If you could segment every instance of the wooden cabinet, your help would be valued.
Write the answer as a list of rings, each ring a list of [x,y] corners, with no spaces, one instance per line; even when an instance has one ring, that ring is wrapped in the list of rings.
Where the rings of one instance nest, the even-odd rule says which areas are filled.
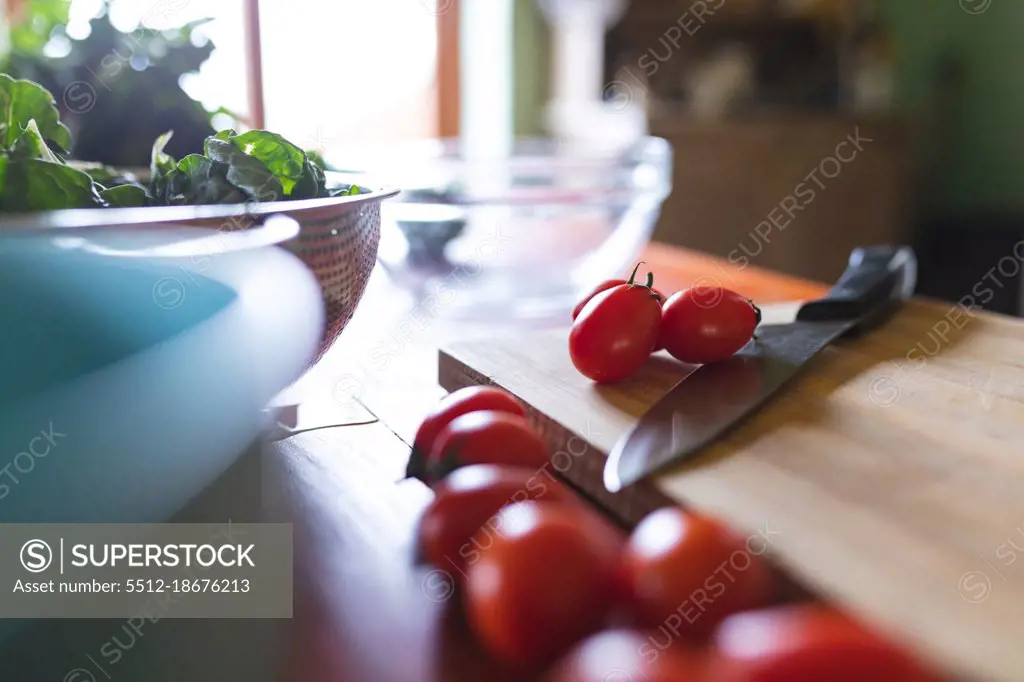
[[[908,215],[911,171],[908,136],[897,121],[838,116],[796,116],[704,121],[667,113],[651,119],[651,134],[669,139],[674,149],[673,192],[664,204],[654,238],[714,254],[732,260],[823,281],[833,281],[843,270],[851,248],[863,244],[905,242],[910,240]]]
[[[910,138],[897,119],[878,113],[890,110],[888,39],[866,0],[741,1],[675,2],[632,0],[622,21],[609,32],[606,42],[606,77],[645,91],[651,134],[669,139],[674,149],[674,190],[664,206],[655,238],[730,259],[824,281],[832,281],[842,272],[851,249],[860,244],[909,241],[912,159]]]

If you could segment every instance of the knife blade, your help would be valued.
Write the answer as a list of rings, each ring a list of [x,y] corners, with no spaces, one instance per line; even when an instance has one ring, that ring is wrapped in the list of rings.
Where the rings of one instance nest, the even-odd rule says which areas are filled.
[[[614,493],[667,467],[690,459],[759,409],[823,349],[841,337],[855,337],[876,325],[913,292],[916,282],[916,257],[909,247],[873,246],[853,250],[847,269],[825,297],[802,305],[793,323],[758,327],[756,339],[725,361],[701,366],[685,377],[643,415],[635,426],[619,440],[608,457],[604,471],[605,488]]]

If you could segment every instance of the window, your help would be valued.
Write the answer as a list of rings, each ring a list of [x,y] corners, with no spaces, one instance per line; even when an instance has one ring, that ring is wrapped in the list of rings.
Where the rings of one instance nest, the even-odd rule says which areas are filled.
[[[260,14],[265,126],[306,147],[331,149],[437,135],[437,15],[453,2],[439,8],[432,0],[273,0],[260,3]],[[140,26],[157,29],[209,17],[214,19],[201,30],[218,47],[199,73],[183,78],[182,88],[212,111],[222,107],[246,119],[250,116],[244,0],[112,0],[111,21],[121,30],[130,31]],[[102,8],[102,0],[72,0],[69,32],[76,36],[87,30],[88,20]]]
[[[308,146],[346,147],[435,135],[437,124],[436,103],[437,39],[436,16],[422,0],[272,0],[261,4],[264,80],[267,127]]]

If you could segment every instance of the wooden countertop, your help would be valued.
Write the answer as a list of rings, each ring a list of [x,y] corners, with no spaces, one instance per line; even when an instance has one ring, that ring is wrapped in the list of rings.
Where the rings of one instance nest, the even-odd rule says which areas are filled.
[[[310,379],[323,396],[337,400],[353,394],[378,420],[373,423],[313,431],[291,437],[271,446],[273,466],[264,468],[264,483],[285,491],[296,526],[297,550],[295,638],[285,679],[291,682],[450,682],[509,679],[478,648],[450,603],[450,587],[443,574],[412,565],[411,549],[419,513],[433,494],[417,481],[397,482],[403,474],[410,442],[420,419],[444,393],[436,384],[436,347],[445,334],[441,324],[429,325],[399,343],[393,330],[402,328],[411,300],[386,311],[385,300],[397,298],[384,274],[377,272],[352,324]],[[825,291],[822,285],[749,267],[742,269],[715,258],[655,243],[642,255],[647,267],[656,273],[659,288],[669,291],[700,283],[719,282],[764,303],[810,298]],[[389,362],[374,361],[374,347],[387,349]]]
[[[184,522],[226,522],[291,521],[295,532],[295,596],[293,620],[82,620],[42,622],[0,649],[0,668],[33,679],[93,682],[245,679],[249,682],[499,682],[514,679],[482,653],[463,623],[446,574],[413,565],[412,550],[417,520],[433,493],[417,481],[401,481],[413,436],[420,420],[444,393],[437,383],[437,347],[447,338],[464,338],[467,329],[416,313],[417,302],[391,284],[385,272],[376,271],[354,319],[339,341],[295,388],[307,408],[345,425],[303,432],[286,439],[254,445],[236,464],[175,519]],[[823,292],[824,286],[751,268],[742,269],[696,253],[654,244],[642,255],[663,291],[718,281],[763,303],[808,298]]]

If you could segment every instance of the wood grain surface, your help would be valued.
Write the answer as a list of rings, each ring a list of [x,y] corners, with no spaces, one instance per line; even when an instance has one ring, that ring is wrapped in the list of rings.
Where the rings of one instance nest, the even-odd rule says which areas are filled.
[[[424,316],[422,302],[394,285],[378,267],[353,320],[335,346],[290,392],[324,422],[346,422],[346,426],[319,429],[254,446],[177,520],[193,522],[290,521],[295,524],[295,617],[292,621],[162,620],[137,636],[124,620],[41,622],[31,647],[19,639],[11,646],[0,646],[2,680],[142,680],[164,682],[244,679],[251,682],[527,682],[532,678],[511,674],[482,650],[459,614],[458,599],[448,598],[445,577],[412,562],[417,519],[433,493],[417,481],[398,482],[418,423],[445,393],[437,383],[437,348],[451,340],[469,338],[467,330],[446,320],[443,309]],[[715,278],[760,301],[783,301],[817,295],[824,286],[750,266],[744,269],[692,251],[652,243],[642,256],[666,292]],[[130,649],[113,669],[98,669],[95,663],[107,664],[99,651],[115,637]]]
[[[615,386],[596,386],[577,373],[569,361],[565,330],[445,345],[440,352],[440,382],[449,390],[472,383],[496,383],[524,400],[552,443],[554,468],[604,505],[632,522],[661,504],[678,503],[715,514],[753,534],[767,532],[775,560],[811,590],[832,599],[897,637],[953,674],[976,680],[1018,681],[1024,668],[1024,651],[1016,642],[1024,627],[1024,562],[1015,563],[1024,546],[1024,462],[1024,362],[1020,351],[1024,322],[928,301],[912,301],[883,326],[863,338],[824,350],[771,404],[691,464],[611,496],[600,483],[605,454],[641,414],[693,368],[659,354],[636,377]],[[796,305],[766,307],[766,323],[792,318]]]

